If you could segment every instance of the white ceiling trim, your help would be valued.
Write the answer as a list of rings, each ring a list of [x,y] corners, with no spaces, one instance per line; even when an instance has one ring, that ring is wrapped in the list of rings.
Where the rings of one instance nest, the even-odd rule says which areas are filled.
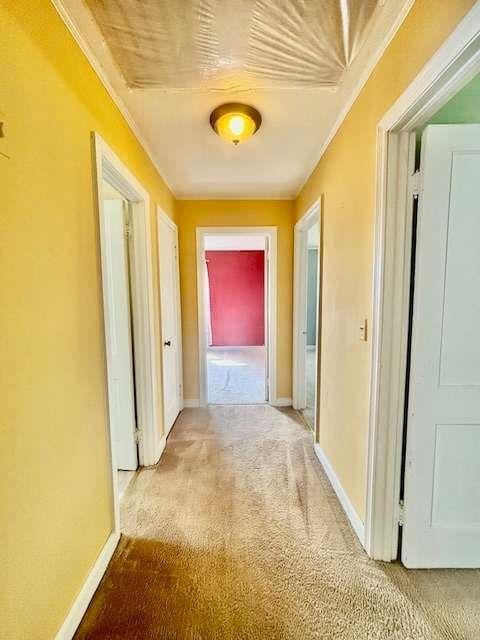
[[[169,183],[163,173],[153,152],[144,137],[138,125],[123,100],[110,82],[107,74],[89,45],[78,29],[69,12],[64,5],[63,0],[51,0],[60,17],[86,57],[95,72],[101,81],[111,98],[118,108],[140,144],[169,190],[175,195]]]

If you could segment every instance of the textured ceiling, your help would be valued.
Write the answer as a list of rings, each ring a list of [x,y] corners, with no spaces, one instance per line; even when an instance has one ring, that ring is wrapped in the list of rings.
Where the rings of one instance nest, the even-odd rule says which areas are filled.
[[[263,88],[336,86],[359,50],[369,22],[377,5],[376,0],[96,0],[86,0],[128,86],[135,88],[157,88],[179,90],[242,90]]]

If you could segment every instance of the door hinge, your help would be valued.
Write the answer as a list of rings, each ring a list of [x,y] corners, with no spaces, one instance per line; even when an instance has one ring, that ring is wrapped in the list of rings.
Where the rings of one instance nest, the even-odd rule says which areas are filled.
[[[134,434],[135,439],[135,443],[138,444],[142,441],[142,432],[141,428],[136,428]]]
[[[404,524],[404,516],[405,514],[404,501],[402,500],[399,501],[398,510],[398,522],[399,526],[403,526]]]
[[[421,175],[420,171],[416,171],[411,177],[410,181],[411,189],[412,194],[414,199],[418,199],[420,192],[420,183]]]
[[[124,228],[124,232],[126,237],[127,238],[131,237],[133,232],[132,225],[130,220],[125,220]]]

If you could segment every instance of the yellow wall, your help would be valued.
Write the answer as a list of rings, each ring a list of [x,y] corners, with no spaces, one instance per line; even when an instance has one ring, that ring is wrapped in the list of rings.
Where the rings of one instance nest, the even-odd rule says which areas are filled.
[[[183,341],[184,395],[186,399],[199,399],[198,376],[198,338],[196,268],[196,226],[278,226],[278,274],[277,367],[277,397],[291,398],[292,341],[292,290],[293,256],[293,202],[260,200],[220,201],[206,201],[177,201],[177,209],[179,232],[179,247],[181,282]]]
[[[168,214],[174,212],[174,200],[48,0],[3,0],[0,4],[0,120],[5,122],[5,138],[0,140],[0,150],[11,158],[0,157],[0,284],[1,421],[0,556],[0,638],[11,640],[52,640],[111,531],[109,464],[106,443],[106,386],[99,258],[98,224],[93,195],[90,131],[98,131]]]
[[[407,18],[375,69],[337,134],[296,200],[296,218],[300,217],[319,196],[323,196],[324,230],[323,239],[322,354],[320,422],[320,443],[360,517],[364,519],[370,363],[370,343],[362,343],[359,338],[359,327],[363,318],[368,318],[371,327],[374,217],[375,211],[375,160],[377,123],[474,3],[473,0],[417,0]]]

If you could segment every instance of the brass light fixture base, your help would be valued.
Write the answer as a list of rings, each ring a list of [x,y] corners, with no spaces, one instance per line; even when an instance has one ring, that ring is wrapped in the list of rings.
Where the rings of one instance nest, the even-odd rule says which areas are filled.
[[[258,110],[250,105],[232,102],[220,105],[213,110],[210,116],[210,124],[213,130],[222,138],[236,145],[254,135],[258,130],[262,122],[262,117]]]

